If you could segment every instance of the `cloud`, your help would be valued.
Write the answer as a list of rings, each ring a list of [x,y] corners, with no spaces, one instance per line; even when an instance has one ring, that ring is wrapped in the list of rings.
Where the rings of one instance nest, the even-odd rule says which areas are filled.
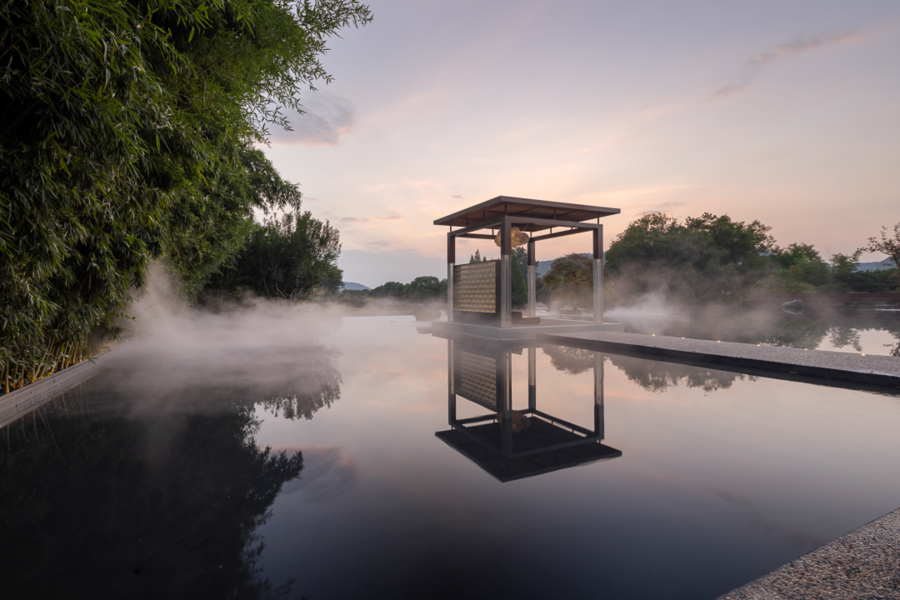
[[[452,195],[451,198],[458,199],[462,199],[462,196],[460,195]]]
[[[285,111],[292,131],[287,131],[273,126],[269,140],[273,146],[299,145],[315,146],[326,145],[337,145],[342,137],[352,132],[355,126],[356,112],[349,100],[324,92],[312,92],[303,102],[304,113],[300,114],[295,111]]]
[[[303,468],[299,478],[285,484],[281,489],[281,494],[291,494],[302,492],[302,498],[308,502],[321,503],[332,500],[350,491],[355,487],[358,476],[358,466],[354,459],[345,455],[339,447],[303,447],[289,450],[298,450],[302,453],[303,461]]]
[[[720,88],[712,94],[712,99],[724,99],[735,95],[747,89],[755,80],[759,73],[765,66],[801,53],[840,43],[856,41],[865,37],[862,33],[849,31],[806,37],[797,37],[766,52],[758,54],[746,64],[740,81]]]
[[[673,210],[684,206],[687,202],[675,201],[670,201],[655,206],[651,208],[638,213],[640,216],[644,216],[657,213],[668,213]]]
[[[385,221],[393,221],[403,219],[402,215],[392,212],[380,217],[363,218],[355,217],[339,217],[333,220],[340,222],[351,223]]]

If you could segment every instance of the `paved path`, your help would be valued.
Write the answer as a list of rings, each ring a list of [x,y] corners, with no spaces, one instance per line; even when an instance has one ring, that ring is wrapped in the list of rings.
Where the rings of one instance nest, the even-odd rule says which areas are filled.
[[[790,563],[740,588],[721,596],[720,600],[900,600],[900,508],[813,551]]]
[[[808,350],[784,347],[713,341],[617,332],[586,332],[565,334],[538,334],[538,341],[597,351],[638,355],[658,360],[701,365],[720,369],[780,378],[810,381],[827,379],[829,385],[838,382],[847,382],[859,387],[893,388],[893,392],[900,392],[900,358],[885,356],[854,353]]]

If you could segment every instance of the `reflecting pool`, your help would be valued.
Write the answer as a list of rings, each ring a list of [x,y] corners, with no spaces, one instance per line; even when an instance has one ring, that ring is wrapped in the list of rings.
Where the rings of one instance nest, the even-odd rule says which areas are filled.
[[[129,342],[112,368],[12,426],[1,443],[0,530],[6,589],[32,597],[76,596],[158,598],[529,598],[570,597],[712,599],[900,506],[900,481],[895,474],[900,447],[900,397],[761,378],[562,347],[508,348],[437,338],[410,317],[369,317],[310,323],[277,322],[277,343],[203,334]]]

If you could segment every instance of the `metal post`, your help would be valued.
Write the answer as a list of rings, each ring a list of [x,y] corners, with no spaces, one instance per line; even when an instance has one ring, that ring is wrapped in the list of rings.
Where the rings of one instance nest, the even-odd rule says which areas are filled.
[[[500,286],[500,326],[504,328],[508,328],[512,326],[511,317],[512,306],[511,297],[511,222],[508,216],[502,219],[500,230],[501,239]]]
[[[448,421],[451,425],[455,423],[457,419],[455,386],[454,367],[454,340],[448,340]]]
[[[511,351],[500,351],[497,363],[498,376],[497,389],[498,411],[501,417],[501,426],[502,440],[501,447],[504,454],[508,456],[512,453],[513,431],[511,398],[512,400],[511,387]]]
[[[536,348],[530,347],[528,350],[528,405],[529,411],[536,411]]]
[[[453,319],[454,303],[453,299],[454,287],[455,246],[455,236],[448,232],[447,247],[447,259],[448,263],[447,280],[447,321],[452,323]]]
[[[595,351],[593,359],[594,383],[594,396],[595,400],[594,411],[594,427],[595,433],[601,441],[605,436],[604,399],[604,355]]]
[[[526,316],[530,317],[536,317],[536,279],[535,256],[535,242],[529,241],[527,247],[527,254],[528,258],[527,269],[527,295],[528,299]]]
[[[594,323],[603,324],[603,278],[602,225],[593,231],[593,319]]]

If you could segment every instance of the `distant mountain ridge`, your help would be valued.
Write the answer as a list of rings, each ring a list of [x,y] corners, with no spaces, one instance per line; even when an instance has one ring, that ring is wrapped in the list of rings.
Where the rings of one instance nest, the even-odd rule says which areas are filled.
[[[857,270],[862,271],[870,271],[875,270],[890,269],[894,268],[892,264],[889,263],[887,259],[881,261],[876,261],[870,262],[860,263]]]
[[[343,289],[348,290],[369,290],[372,289],[362,284],[357,283],[353,282],[343,282]]]

